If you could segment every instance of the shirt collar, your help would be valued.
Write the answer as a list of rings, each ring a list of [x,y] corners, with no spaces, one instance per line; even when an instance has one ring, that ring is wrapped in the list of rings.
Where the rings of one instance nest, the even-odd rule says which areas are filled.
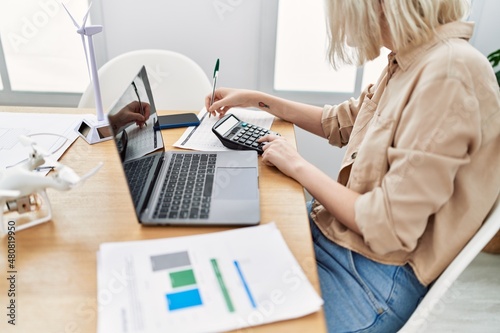
[[[466,22],[456,21],[439,26],[436,30],[436,35],[428,41],[416,47],[411,47],[406,50],[403,50],[397,53],[391,53],[389,56],[389,65],[395,59],[396,59],[398,66],[404,71],[412,64],[414,60],[418,58],[429,49],[441,41],[453,38],[462,38],[468,40],[472,37],[474,26],[474,22]]]

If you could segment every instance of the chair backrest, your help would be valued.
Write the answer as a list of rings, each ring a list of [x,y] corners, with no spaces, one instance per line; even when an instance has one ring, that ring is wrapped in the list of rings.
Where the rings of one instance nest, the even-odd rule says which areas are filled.
[[[204,105],[204,97],[211,92],[211,82],[199,65],[185,55],[167,50],[147,49],[128,52],[111,59],[98,70],[99,81],[101,90],[103,108],[105,113],[120,96],[143,65],[146,67],[151,86],[156,108],[160,110],[190,110],[197,111],[202,109]],[[93,87],[91,83],[82,96],[78,108],[95,108]]]
[[[401,328],[400,333],[426,332],[425,328],[427,321],[435,306],[439,303],[446,292],[459,276],[485,246],[495,235],[500,229],[500,197],[499,197],[482,226],[446,269],[433,284],[414,312],[405,325]]]

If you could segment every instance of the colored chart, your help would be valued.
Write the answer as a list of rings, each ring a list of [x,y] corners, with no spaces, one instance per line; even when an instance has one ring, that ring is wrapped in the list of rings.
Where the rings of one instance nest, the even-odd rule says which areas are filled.
[[[194,272],[191,266],[191,262],[187,251],[181,251],[183,252],[178,252],[152,256],[150,258],[153,272],[166,271],[168,276],[171,291],[165,294],[165,298],[168,310],[172,311],[176,310],[180,310],[203,305],[203,303]]]
[[[165,300],[169,311],[181,310],[203,305],[203,302],[193,268],[192,262],[187,251],[176,252],[152,256],[150,257],[152,272],[165,274],[165,280],[168,285],[165,294]],[[216,258],[210,258],[210,265],[215,276],[222,298],[229,313],[234,313],[236,309],[228,288],[225,279],[219,266],[220,264]],[[232,273],[231,278],[238,277],[244,287],[247,296],[253,308],[255,308],[256,304],[239,264],[238,261],[233,261],[234,266],[232,268],[237,274]]]

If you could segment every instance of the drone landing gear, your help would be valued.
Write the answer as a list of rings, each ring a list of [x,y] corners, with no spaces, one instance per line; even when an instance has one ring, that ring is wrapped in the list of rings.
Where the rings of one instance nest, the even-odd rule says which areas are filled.
[[[3,208],[3,213],[0,217],[1,230],[5,234],[14,227],[16,232],[51,220],[52,214],[50,202],[45,191],[40,191],[35,193],[12,200],[8,200],[2,203]]]

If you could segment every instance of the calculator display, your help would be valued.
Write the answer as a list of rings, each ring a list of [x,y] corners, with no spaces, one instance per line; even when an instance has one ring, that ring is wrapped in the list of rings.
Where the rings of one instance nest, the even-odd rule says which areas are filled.
[[[235,117],[232,115],[223,121],[221,124],[214,128],[220,135],[224,135],[225,134],[232,128],[239,123],[239,120]]]

